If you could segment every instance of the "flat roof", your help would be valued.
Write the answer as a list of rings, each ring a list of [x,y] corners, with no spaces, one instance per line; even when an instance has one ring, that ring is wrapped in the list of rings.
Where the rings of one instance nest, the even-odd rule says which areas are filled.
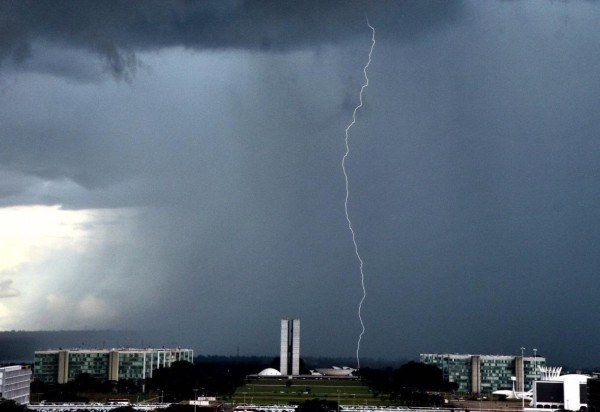
[[[505,355],[497,354],[493,355],[487,354],[471,354],[449,353],[421,353],[420,356],[437,356],[444,357],[465,358],[469,358],[474,356],[478,356],[482,358],[505,359],[512,359],[522,357],[519,355]],[[545,356],[524,356],[523,358],[526,360],[546,360]]]
[[[174,352],[193,351],[192,349],[180,348],[144,348],[146,349],[138,348],[113,348],[109,349],[105,348],[92,348],[88,349],[78,348],[61,348],[59,349],[51,349],[35,351],[36,354],[52,354],[62,352],[90,353],[99,353],[122,352],[136,352],[140,353],[153,352]]]

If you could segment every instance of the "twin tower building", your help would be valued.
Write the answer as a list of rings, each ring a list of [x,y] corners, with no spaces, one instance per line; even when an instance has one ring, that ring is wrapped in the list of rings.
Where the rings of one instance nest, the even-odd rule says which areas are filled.
[[[300,375],[300,320],[296,319],[290,320],[284,318],[281,322],[281,334],[280,357],[280,372],[282,375],[295,376]]]

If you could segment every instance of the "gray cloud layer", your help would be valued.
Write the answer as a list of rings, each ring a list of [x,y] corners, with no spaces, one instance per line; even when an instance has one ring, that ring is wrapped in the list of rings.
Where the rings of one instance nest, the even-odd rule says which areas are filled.
[[[182,46],[195,49],[244,49],[266,51],[280,51],[343,42],[346,38],[356,36],[357,20],[363,19],[366,13],[392,32],[387,35],[412,36],[454,19],[462,7],[462,2],[405,1],[401,2],[333,1],[257,1],[237,0],[218,2],[196,2],[182,1],[164,2],[151,0],[136,4],[123,0],[113,0],[105,2],[85,1],[79,2],[59,1],[50,3],[31,1],[3,1],[0,5],[0,59],[22,63],[33,57],[34,49],[32,44],[40,40],[72,48],[83,49],[102,57],[110,71],[117,76],[131,76],[139,64],[135,52]],[[41,61],[38,69],[51,71],[57,67]]]
[[[0,298],[11,298],[16,297],[20,295],[20,292],[13,287],[12,286],[12,280],[5,279],[7,280],[4,280],[0,281]]]
[[[600,46],[597,35],[598,7],[596,3],[420,2],[249,2],[153,3],[107,2],[3,3],[0,48],[6,77],[0,107],[1,204],[62,204],[65,209],[132,207],[136,212],[129,225],[106,224],[114,240],[91,251],[75,274],[56,279],[56,291],[80,299],[85,292],[98,291],[118,313],[119,326],[159,328],[207,353],[232,353],[239,344],[243,353],[277,353],[277,319],[287,316],[302,317],[304,353],[352,355],[359,328],[355,310],[360,294],[357,266],[343,214],[344,185],[340,167],[344,131],[357,101],[370,35],[363,16],[367,12],[378,38],[363,108],[351,136],[350,207],[366,263],[367,283],[365,355],[389,357],[415,356],[419,351],[516,352],[520,346],[536,347],[553,362],[600,362],[586,357],[598,336],[587,326],[595,323],[600,216],[596,205],[600,194],[599,95]],[[102,79],[99,55],[117,76],[131,75],[130,67],[140,67],[130,83]]]

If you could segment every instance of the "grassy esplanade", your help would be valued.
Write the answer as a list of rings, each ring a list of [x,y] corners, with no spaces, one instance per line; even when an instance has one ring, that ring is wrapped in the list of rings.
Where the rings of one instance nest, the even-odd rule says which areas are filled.
[[[356,379],[349,380],[343,379],[284,379],[263,378],[248,380],[245,384],[237,389],[232,398],[234,403],[249,403],[261,405],[268,404],[285,404],[305,401],[309,399],[320,399],[334,401],[344,405],[377,405],[379,400],[373,397],[369,389]]]

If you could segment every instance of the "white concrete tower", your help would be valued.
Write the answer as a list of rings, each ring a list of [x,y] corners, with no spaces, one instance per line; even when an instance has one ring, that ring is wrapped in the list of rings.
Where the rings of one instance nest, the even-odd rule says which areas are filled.
[[[281,321],[281,330],[280,353],[280,371],[282,375],[288,375],[288,362],[289,340],[289,322],[286,318]]]
[[[281,320],[281,332],[280,355],[280,371],[282,375],[296,376],[300,374],[300,320],[296,319],[292,320],[283,319],[285,320]]]
[[[300,375],[300,320],[295,318],[292,322],[292,351],[291,349],[292,356],[291,363],[292,375],[295,376]]]

